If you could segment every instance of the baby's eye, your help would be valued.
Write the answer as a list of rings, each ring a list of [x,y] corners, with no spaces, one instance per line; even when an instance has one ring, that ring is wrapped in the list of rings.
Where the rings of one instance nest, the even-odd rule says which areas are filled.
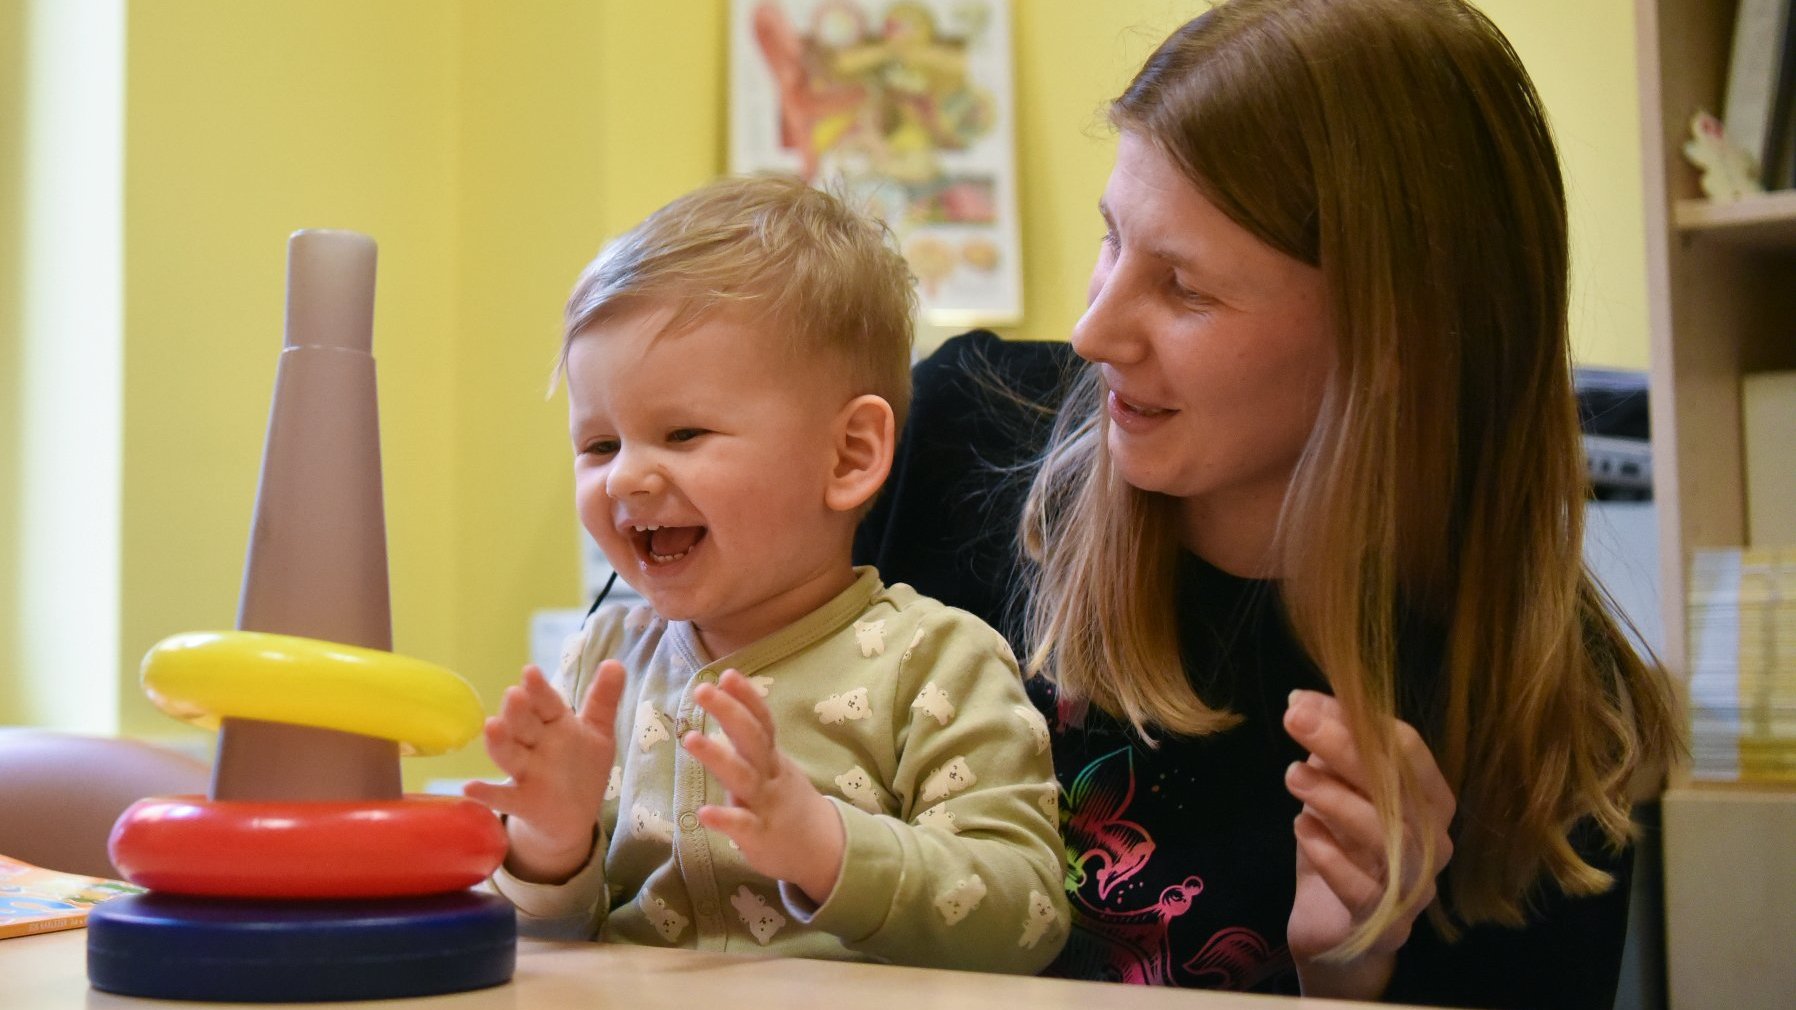
[[[683,443],[688,442],[706,433],[705,429],[691,428],[677,428],[668,433],[668,441],[672,443]]]
[[[614,439],[597,439],[587,444],[581,451],[581,455],[598,456],[608,456],[615,455],[619,447],[618,441]]]

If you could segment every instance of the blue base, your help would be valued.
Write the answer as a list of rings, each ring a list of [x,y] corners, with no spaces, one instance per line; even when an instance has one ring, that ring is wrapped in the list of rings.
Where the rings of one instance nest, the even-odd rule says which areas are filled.
[[[307,1002],[423,996],[496,986],[509,980],[515,967],[516,919],[512,905],[495,895],[468,891],[417,898],[329,901],[287,901],[187,897],[154,893],[121,898],[94,906],[88,918],[88,976],[95,989],[138,997],[233,1002]]]

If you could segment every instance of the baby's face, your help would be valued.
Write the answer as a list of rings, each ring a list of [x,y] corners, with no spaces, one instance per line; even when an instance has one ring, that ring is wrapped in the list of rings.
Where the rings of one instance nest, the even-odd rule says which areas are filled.
[[[573,339],[567,358],[577,506],[582,521],[614,567],[666,619],[692,621],[715,658],[794,621],[841,589],[848,564],[845,534],[854,520],[828,508],[824,493],[834,465],[834,428],[848,395],[837,395],[827,368],[793,363],[773,335],[724,313],[676,335],[658,335],[672,309],[652,306],[595,324]]]

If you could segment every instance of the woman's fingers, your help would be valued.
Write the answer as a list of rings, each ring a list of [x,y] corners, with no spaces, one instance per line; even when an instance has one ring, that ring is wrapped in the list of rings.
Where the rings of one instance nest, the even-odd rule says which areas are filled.
[[[1383,893],[1384,885],[1344,851],[1342,845],[1321,819],[1306,808],[1295,820],[1294,830],[1301,858],[1323,879],[1356,921],[1379,900]]]
[[[1295,763],[1287,769],[1286,784],[1290,792],[1305,804],[1304,813],[1320,821],[1340,847],[1369,877],[1382,881],[1388,878],[1382,825],[1370,800],[1330,773],[1309,763]],[[1406,881],[1424,877],[1431,881],[1452,855],[1452,844],[1445,824],[1430,817],[1412,817],[1405,825],[1404,851],[1407,861],[1403,870]],[[1425,866],[1419,838],[1432,833],[1434,850]]]
[[[1303,877],[1312,873],[1328,888],[1352,921],[1361,922],[1384,896],[1384,884],[1365,872],[1364,868],[1346,855],[1338,841],[1321,821],[1306,809],[1294,822],[1294,832],[1298,847],[1299,894],[1303,893]],[[1416,915],[1434,898],[1435,890],[1431,879],[1420,888],[1417,900],[1373,942],[1374,950],[1392,953],[1408,941]]]
[[[1401,753],[1411,768],[1425,800],[1443,826],[1450,823],[1456,812],[1456,800],[1430,749],[1417,731],[1408,723],[1399,721],[1396,730]]]
[[[1365,796],[1334,775],[1303,762],[1297,762],[1288,767],[1285,780],[1288,790],[1305,804],[1305,813],[1320,820],[1349,856],[1371,876],[1382,879],[1384,875],[1383,829],[1375,808]]]
[[[1288,733],[1312,755],[1313,763],[1346,782],[1363,794],[1369,794],[1369,778],[1343,708],[1337,699],[1325,693],[1299,690],[1293,691],[1283,720]],[[1434,819],[1443,825],[1450,823],[1455,811],[1454,797],[1430,749],[1417,731],[1407,722],[1393,719],[1393,729],[1401,758],[1408,766]]]
[[[1298,690],[1292,692],[1284,718],[1285,730],[1302,746],[1325,764],[1330,771],[1363,792],[1367,785],[1366,773],[1342,706],[1333,696],[1319,692]]]

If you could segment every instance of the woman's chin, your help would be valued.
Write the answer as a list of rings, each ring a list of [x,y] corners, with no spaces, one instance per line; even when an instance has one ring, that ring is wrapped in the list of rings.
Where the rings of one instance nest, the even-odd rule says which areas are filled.
[[[1165,468],[1147,465],[1140,454],[1129,451],[1129,447],[1123,447],[1121,452],[1113,443],[1110,454],[1113,472],[1126,484],[1140,491],[1177,497],[1179,483]]]

